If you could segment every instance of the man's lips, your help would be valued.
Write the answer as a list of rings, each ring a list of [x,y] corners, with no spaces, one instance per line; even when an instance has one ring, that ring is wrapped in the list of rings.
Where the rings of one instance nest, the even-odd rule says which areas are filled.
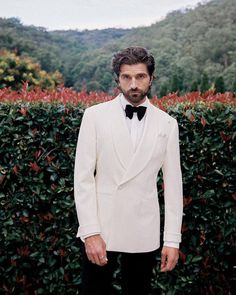
[[[140,94],[142,92],[137,90],[135,91],[129,91],[130,94]]]

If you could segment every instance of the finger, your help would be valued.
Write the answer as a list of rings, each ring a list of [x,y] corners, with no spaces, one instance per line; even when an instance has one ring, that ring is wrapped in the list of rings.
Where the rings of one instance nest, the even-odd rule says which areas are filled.
[[[93,263],[93,264],[97,264],[99,263],[99,259],[97,254],[90,249],[87,249],[86,253],[89,261]]]
[[[107,264],[108,261],[107,256],[106,247],[104,243],[102,250],[99,255],[100,264],[103,265]]]
[[[174,269],[178,261],[179,255],[177,254],[173,256],[171,255],[168,260],[169,260],[169,267],[172,269],[170,270]]]
[[[167,256],[165,253],[162,253],[161,256],[161,270],[162,272],[165,267],[166,265],[167,260],[166,262]]]
[[[103,257],[99,257],[100,263],[101,266],[106,265],[108,261],[107,257],[105,256],[101,256]]]
[[[92,256],[92,260],[93,258],[94,263],[100,266],[102,266],[106,264],[107,262],[107,258],[106,251],[104,254],[104,251],[100,251],[96,253],[95,252]]]
[[[172,271],[176,266],[178,262],[178,258],[174,258],[171,262],[170,268],[171,268]]]
[[[170,271],[174,269],[177,263],[177,260],[175,259],[168,259],[167,257],[167,261],[166,264],[162,269],[161,271],[163,272]]]
[[[88,250],[86,246],[85,251],[86,255],[89,261],[92,262],[92,257],[89,250]]]
[[[88,259],[91,263],[95,263],[95,261],[92,255],[87,253],[87,257]]]
[[[170,271],[174,268],[174,264],[170,261],[167,261],[165,268],[165,271]]]

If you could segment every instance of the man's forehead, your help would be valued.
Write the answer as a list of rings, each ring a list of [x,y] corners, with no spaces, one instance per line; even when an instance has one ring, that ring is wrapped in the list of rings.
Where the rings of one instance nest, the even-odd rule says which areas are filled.
[[[143,63],[140,63],[136,64],[131,64],[133,65],[123,64],[120,68],[120,73],[132,73],[130,74],[139,73],[144,73],[148,74],[148,72],[147,65]]]

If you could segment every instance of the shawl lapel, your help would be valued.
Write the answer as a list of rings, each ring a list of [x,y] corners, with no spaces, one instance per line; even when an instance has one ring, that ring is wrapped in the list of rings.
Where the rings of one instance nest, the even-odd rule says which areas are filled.
[[[111,114],[112,118],[111,122],[113,143],[115,148],[116,154],[120,162],[125,169],[125,172],[121,181],[119,184],[119,186],[133,178],[144,169],[151,157],[154,150],[157,138],[157,126],[158,128],[157,116],[155,116],[155,107],[148,101],[147,111],[146,116],[146,120],[142,137],[136,151],[134,151],[131,139],[122,108],[120,104],[119,96],[113,100]]]

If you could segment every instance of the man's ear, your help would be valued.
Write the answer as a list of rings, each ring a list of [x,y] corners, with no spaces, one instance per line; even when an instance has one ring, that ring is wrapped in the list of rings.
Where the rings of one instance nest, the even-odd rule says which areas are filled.
[[[154,78],[153,74],[150,78],[149,86],[150,85],[151,86]]]
[[[116,76],[115,81],[117,84],[118,86],[119,84],[119,76]]]

